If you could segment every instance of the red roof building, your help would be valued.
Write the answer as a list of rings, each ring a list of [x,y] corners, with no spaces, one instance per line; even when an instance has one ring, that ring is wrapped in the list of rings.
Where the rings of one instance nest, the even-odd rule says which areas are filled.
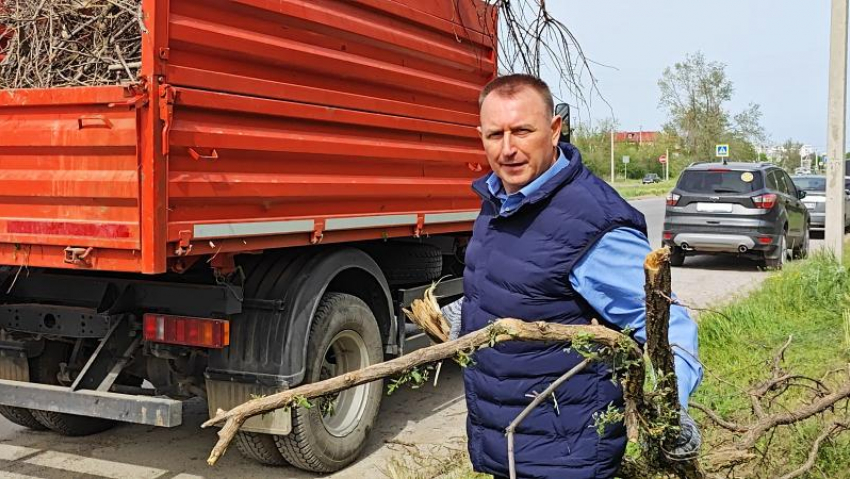
[[[622,143],[626,142],[639,144],[653,144],[661,133],[656,131],[639,131],[635,132],[631,131],[629,132],[617,132],[615,135],[615,141],[618,143]]]

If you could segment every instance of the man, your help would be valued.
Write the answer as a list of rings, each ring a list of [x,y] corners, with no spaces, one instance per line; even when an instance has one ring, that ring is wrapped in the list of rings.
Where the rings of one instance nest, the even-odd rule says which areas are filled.
[[[649,252],[644,216],[622,199],[612,188],[584,168],[578,149],[567,143],[558,144],[562,120],[553,114],[553,98],[547,85],[533,76],[512,75],[494,79],[481,93],[479,131],[492,172],[472,185],[483,201],[466,254],[461,320],[452,322],[461,335],[483,328],[497,318],[510,317],[570,324],[589,324],[594,317],[613,329],[629,329],[637,341],[646,341],[643,260]],[[594,363],[556,390],[557,408],[551,399],[535,409],[515,432],[515,455],[518,478],[613,478],[626,448],[626,432],[623,423],[609,425],[600,437],[594,425],[594,415],[614,406],[622,409],[624,402],[621,388],[604,364]],[[470,455],[475,470],[501,477],[509,476],[505,429],[540,391],[584,359],[564,344],[508,342],[477,352],[474,364],[464,370],[468,415],[467,429]],[[680,400],[684,409],[703,372],[697,357],[697,327],[682,307],[671,307],[670,341],[674,348]],[[681,437],[671,455],[682,458],[694,457],[701,441],[695,423],[683,412]],[[458,302],[443,308],[450,321],[457,318]]]

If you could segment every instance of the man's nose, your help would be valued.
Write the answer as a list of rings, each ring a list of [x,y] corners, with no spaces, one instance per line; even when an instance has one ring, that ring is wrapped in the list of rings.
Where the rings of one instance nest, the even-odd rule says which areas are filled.
[[[502,156],[513,156],[516,152],[516,148],[514,142],[513,137],[510,132],[506,132],[503,136],[502,141]]]

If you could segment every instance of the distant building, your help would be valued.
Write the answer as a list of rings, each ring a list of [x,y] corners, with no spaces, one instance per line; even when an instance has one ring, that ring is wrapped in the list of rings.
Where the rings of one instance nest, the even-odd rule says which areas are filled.
[[[615,135],[615,142],[620,143],[634,143],[639,145],[646,144],[654,144],[661,133],[656,131],[628,131],[626,132],[617,132]]]

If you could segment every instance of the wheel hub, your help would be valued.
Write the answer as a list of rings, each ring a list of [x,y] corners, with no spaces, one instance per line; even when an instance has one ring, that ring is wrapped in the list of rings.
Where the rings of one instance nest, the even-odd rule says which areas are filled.
[[[328,433],[337,437],[343,437],[354,431],[361,420],[367,403],[368,385],[361,385],[324,398],[319,406],[323,424]],[[340,332],[334,337],[325,353],[321,369],[321,380],[337,376],[369,366],[369,358],[365,342],[357,332],[349,330]]]

